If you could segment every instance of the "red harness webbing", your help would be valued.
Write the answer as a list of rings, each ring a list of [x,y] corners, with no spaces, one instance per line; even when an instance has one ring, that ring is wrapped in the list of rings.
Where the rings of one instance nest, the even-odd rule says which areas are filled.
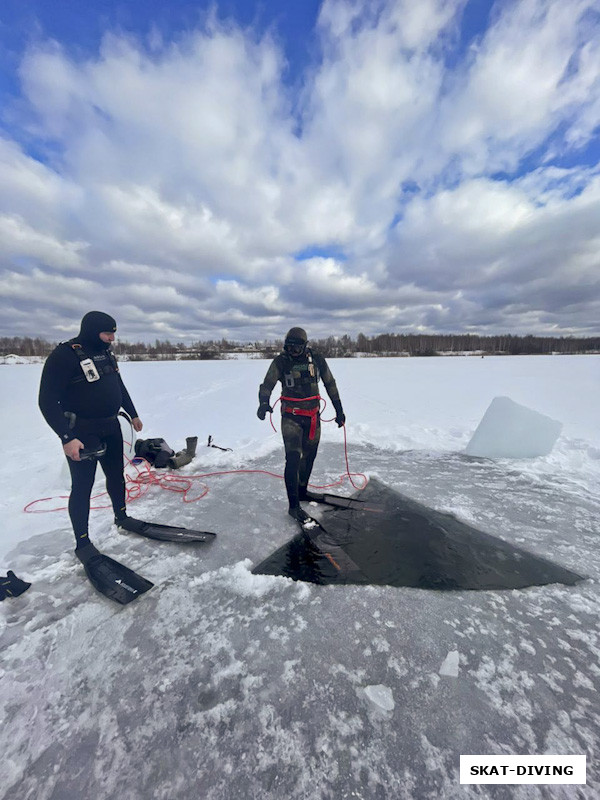
[[[309,440],[313,440],[315,435],[319,413],[319,406],[312,409],[305,409],[294,406],[283,406],[283,412],[295,415],[310,417],[311,419],[309,431]],[[318,395],[307,397],[308,398],[298,398],[282,396],[280,398],[281,401],[292,402],[304,402],[317,400],[318,402],[322,398]]]

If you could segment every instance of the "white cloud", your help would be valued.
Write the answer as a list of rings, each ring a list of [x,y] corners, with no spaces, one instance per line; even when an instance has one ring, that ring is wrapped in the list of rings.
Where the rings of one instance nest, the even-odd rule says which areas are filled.
[[[328,309],[335,310],[341,307],[349,309],[375,305],[377,301],[384,301],[383,294],[366,274],[353,275],[345,272],[343,266],[331,258],[311,258],[298,264],[291,285],[284,287],[287,298],[299,300],[309,308]]]
[[[219,280],[216,284],[216,297],[223,303],[255,308],[257,313],[281,313],[283,309],[278,288],[274,286],[267,286],[250,289],[237,281],[227,280]]]
[[[64,218],[76,210],[81,196],[80,188],[66,176],[58,173],[39,161],[25,154],[22,149],[16,142],[0,137],[0,213],[25,218],[30,224],[47,233],[62,231]]]
[[[6,270],[0,274],[0,296],[26,304],[34,303],[46,308],[55,305],[74,310],[80,308],[83,301],[91,305],[97,296],[97,285],[92,281],[72,276],[68,277],[45,272],[35,267],[29,275]]]
[[[548,2],[544,0],[520,0],[496,6],[501,11],[476,50],[472,62],[466,65],[462,81],[457,81],[452,91],[442,103],[443,115],[442,142],[446,153],[454,153],[462,160],[463,168],[470,173],[514,170],[523,156],[539,145],[563,122],[569,128],[579,126],[578,119],[587,114],[587,106],[597,105],[599,86],[590,94],[600,75],[599,62],[592,66],[586,52],[578,53],[588,37],[587,47],[597,51],[597,45],[593,44],[594,27],[586,28],[582,20],[591,3],[584,0],[568,0],[564,2]]]
[[[0,259],[10,262],[13,256],[19,260],[28,259],[33,259],[44,264],[61,269],[71,270],[82,266],[83,262],[81,254],[85,247],[84,242],[60,241],[52,236],[35,229],[19,216],[15,215],[0,215]]]
[[[468,182],[455,189],[414,203],[408,211],[389,260],[398,265],[390,278],[399,285],[411,281],[421,288],[445,294],[451,308],[455,308],[454,320],[476,320],[479,328],[497,329],[500,324],[508,331],[530,327],[532,317],[542,329],[547,330],[548,320],[560,325],[561,311],[572,303],[594,303],[598,297],[600,266],[600,177],[589,176],[586,188],[575,196],[561,193],[556,184],[555,170],[541,171],[535,175],[512,184],[481,179]],[[492,309],[505,310],[501,315],[492,315]],[[567,188],[573,184],[563,175]],[[459,315],[456,301],[463,310]]]
[[[471,325],[560,326],[562,292],[566,326],[587,326],[598,290],[593,278],[597,263],[598,176],[594,169],[555,167],[550,162],[557,153],[575,154],[590,143],[600,116],[600,25],[590,12],[594,0],[514,0],[494,6],[488,28],[465,55],[456,50],[465,1],[438,0],[373,2],[325,0],[317,23],[323,58],[306,71],[300,98],[283,81],[284,59],[274,40],[209,20],[204,28],[167,43],[155,29],[149,50],[133,38],[108,34],[99,53],[78,60],[54,42],[30,50],[22,63],[25,141],[32,151],[45,153],[44,164],[16,142],[0,138],[0,265],[7,273],[8,303],[26,303],[20,289],[35,274],[47,291],[30,295],[40,333],[70,309],[87,310],[89,296],[114,307],[137,336],[167,328],[172,336],[225,335],[234,330],[243,338],[278,335],[288,316],[309,321],[319,333],[336,332],[339,324],[373,333],[385,326]],[[515,170],[537,148],[541,148],[527,174],[510,180],[492,180],[498,170]],[[67,271],[82,279],[65,305],[63,280]],[[295,253],[317,252],[314,259],[296,261]]]

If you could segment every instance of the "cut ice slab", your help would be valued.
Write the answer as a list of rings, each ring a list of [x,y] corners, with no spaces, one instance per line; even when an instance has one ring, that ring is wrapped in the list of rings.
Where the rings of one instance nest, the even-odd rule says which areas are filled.
[[[489,406],[465,450],[466,455],[488,458],[532,458],[549,455],[562,429],[562,423],[536,411],[519,404],[507,397],[495,397]]]

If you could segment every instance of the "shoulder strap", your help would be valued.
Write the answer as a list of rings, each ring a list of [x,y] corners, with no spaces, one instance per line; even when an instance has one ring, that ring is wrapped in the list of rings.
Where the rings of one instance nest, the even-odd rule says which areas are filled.
[[[115,353],[110,349],[107,351],[110,362],[113,368],[116,373],[119,373],[119,369],[118,364]]]
[[[71,341],[66,344],[69,344],[73,351],[77,356],[80,362],[81,362],[89,358],[85,351],[80,343]]]
[[[315,371],[315,379],[317,383],[320,379],[322,368],[321,363],[322,365],[321,356],[317,353],[313,353],[312,349],[308,348],[306,351],[309,359],[309,363],[314,363]]]

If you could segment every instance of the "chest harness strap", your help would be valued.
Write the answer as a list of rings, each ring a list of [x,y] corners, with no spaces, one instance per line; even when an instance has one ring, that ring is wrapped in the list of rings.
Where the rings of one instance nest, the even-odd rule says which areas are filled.
[[[103,374],[114,372],[118,373],[119,369],[113,351],[107,351],[108,363],[99,371],[92,357],[87,354],[81,344],[77,343],[71,343],[71,347],[78,358],[83,375],[72,379],[70,383],[77,383],[85,380],[90,383],[100,380]]]

